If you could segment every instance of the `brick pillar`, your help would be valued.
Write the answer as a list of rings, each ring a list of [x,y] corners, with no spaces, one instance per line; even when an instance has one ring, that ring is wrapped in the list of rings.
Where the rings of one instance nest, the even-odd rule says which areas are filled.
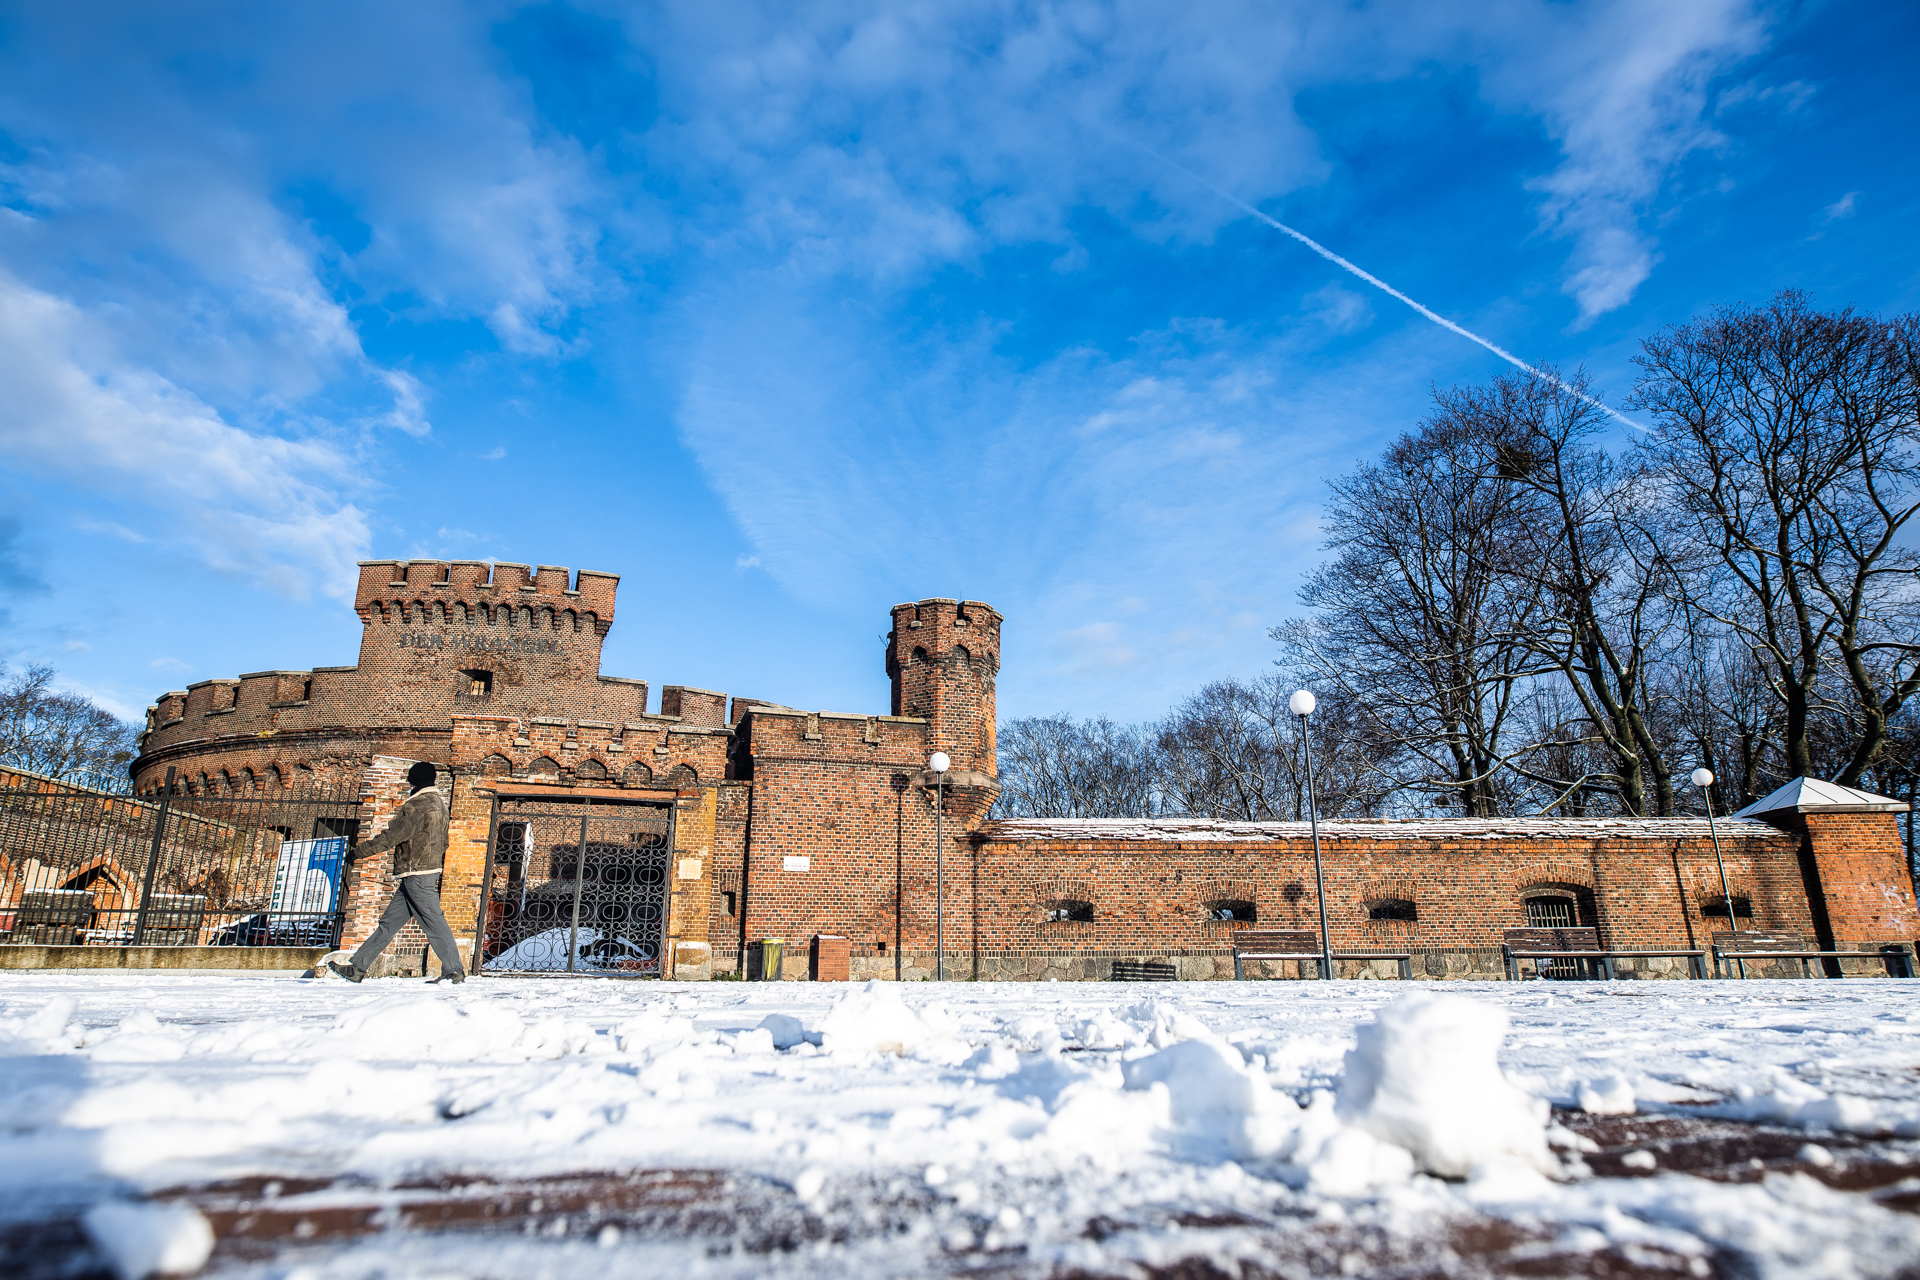
[[[668,934],[663,976],[683,980],[708,980],[712,974],[712,948],[708,940],[713,888],[713,850],[718,790],[712,786],[699,789],[697,802],[683,797],[675,813],[675,843],[669,870]]]
[[[1809,872],[1809,903],[1822,948],[1853,949],[1899,941],[1911,944],[1920,936],[1920,920],[1896,814],[1888,812],[1810,812],[1803,814],[1807,841],[1802,867]]]

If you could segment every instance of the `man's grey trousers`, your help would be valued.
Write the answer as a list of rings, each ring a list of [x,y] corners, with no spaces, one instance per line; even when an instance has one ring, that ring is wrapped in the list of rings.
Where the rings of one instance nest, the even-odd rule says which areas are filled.
[[[463,966],[456,944],[440,906],[441,873],[402,877],[374,932],[354,953],[350,964],[363,976],[410,917],[416,919],[441,962],[443,976],[463,974]]]

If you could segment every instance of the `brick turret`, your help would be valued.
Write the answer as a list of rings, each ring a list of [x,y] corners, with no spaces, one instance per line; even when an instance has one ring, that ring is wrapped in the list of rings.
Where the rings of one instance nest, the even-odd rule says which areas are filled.
[[[953,769],[993,776],[997,774],[995,681],[1000,664],[1001,615],[983,602],[935,598],[893,606],[893,630],[888,638],[887,669],[892,681],[892,714],[930,720],[929,750],[944,750],[953,758]]]

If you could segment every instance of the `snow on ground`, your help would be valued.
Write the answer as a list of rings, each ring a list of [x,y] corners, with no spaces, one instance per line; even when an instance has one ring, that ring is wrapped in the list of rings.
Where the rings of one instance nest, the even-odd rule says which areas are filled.
[[[1469,1274],[1445,1261],[1498,1228],[1501,1249],[1544,1251],[1541,1274],[1586,1274],[1577,1259],[1605,1255],[1622,1275],[1894,1276],[1919,1263],[1920,985],[1886,980],[1667,983],[671,984],[593,979],[481,979],[457,987],[255,976],[0,973],[0,1258],[41,1252],[14,1274],[149,1270],[157,1257],[204,1258],[204,1209],[219,1236],[208,1274],[287,1277],[438,1275],[843,1275]],[[1655,1149],[1605,1149],[1583,1133],[1654,1133],[1642,1123],[1718,1135],[1713,1175],[1668,1171]],[[1784,1158],[1729,1171],[1726,1154],[1747,1135]],[[1870,1156],[1878,1175],[1838,1176]]]

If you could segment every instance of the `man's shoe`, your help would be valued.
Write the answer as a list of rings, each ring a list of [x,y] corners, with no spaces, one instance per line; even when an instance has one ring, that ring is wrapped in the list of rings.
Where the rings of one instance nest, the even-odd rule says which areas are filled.
[[[350,963],[344,965],[335,961],[328,961],[326,966],[332,973],[353,983],[360,983],[363,979],[363,975]]]
[[[437,977],[430,979],[431,983],[437,984],[443,982],[457,985],[465,981],[467,977],[463,971],[456,971],[451,973],[444,972]]]

